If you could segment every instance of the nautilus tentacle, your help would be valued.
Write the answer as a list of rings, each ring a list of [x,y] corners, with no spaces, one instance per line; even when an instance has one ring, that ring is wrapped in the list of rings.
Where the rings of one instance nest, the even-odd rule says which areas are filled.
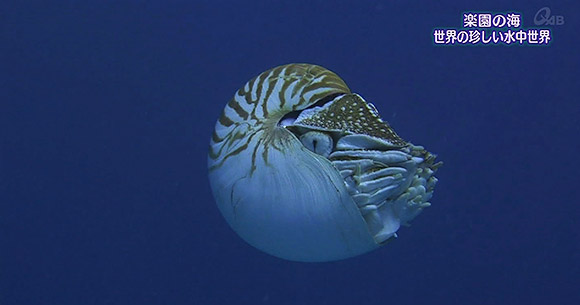
[[[406,224],[428,206],[436,181],[433,173],[439,165],[434,163],[435,157],[421,147],[405,142],[380,117],[375,107],[350,90],[337,75],[319,66],[304,64],[290,64],[266,71],[247,83],[226,106],[217,123],[211,139],[208,162],[210,182],[218,207],[228,223],[242,238],[255,247],[275,256],[296,261],[330,261],[358,255],[376,248],[395,237],[400,225]]]

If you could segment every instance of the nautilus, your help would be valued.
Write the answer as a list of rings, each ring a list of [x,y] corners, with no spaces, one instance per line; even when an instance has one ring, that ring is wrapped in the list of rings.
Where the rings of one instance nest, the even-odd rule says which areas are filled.
[[[401,225],[408,225],[429,203],[437,180],[433,175],[441,163],[435,161],[436,157],[422,147],[403,140],[380,116],[375,106],[350,90],[342,79],[334,73],[320,66],[308,64],[288,64],[265,71],[245,84],[226,105],[216,124],[211,138],[208,156],[209,180],[217,206],[232,229],[250,245],[274,256],[292,261],[315,262],[339,260],[359,255],[380,247],[395,238]]]

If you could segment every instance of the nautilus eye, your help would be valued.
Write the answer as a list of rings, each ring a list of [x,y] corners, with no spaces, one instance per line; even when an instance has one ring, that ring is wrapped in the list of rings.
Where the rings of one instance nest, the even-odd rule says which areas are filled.
[[[310,150],[315,153],[324,157],[328,157],[332,151],[333,147],[333,141],[331,136],[322,132],[316,131],[310,131],[301,135],[300,134],[300,139],[303,145]]]
[[[289,260],[310,262],[329,261],[352,257],[375,249],[395,238],[401,225],[406,225],[428,206],[437,179],[432,175],[441,163],[435,163],[435,157],[420,146],[416,146],[400,138],[388,124],[381,119],[375,107],[350,90],[336,74],[319,66],[306,64],[291,64],[277,67],[262,73],[244,85],[227,104],[217,123],[211,138],[208,160],[210,182],[217,205],[229,225],[247,242],[257,248],[272,255]]]

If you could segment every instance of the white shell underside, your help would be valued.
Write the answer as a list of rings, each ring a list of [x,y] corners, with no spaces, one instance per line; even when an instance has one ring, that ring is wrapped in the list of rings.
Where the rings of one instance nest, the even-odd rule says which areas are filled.
[[[286,153],[276,150],[270,150],[269,165],[260,162],[256,165],[259,169],[249,176],[248,169],[243,166],[222,166],[222,169],[210,172],[210,179],[216,200],[221,211],[232,228],[250,244],[272,255],[295,261],[330,261],[354,256],[372,250],[378,246],[369,233],[364,220],[356,205],[344,187],[344,180],[329,161],[304,148],[300,142],[286,130],[280,130],[288,135],[280,143]],[[241,154],[239,159],[250,158]]]

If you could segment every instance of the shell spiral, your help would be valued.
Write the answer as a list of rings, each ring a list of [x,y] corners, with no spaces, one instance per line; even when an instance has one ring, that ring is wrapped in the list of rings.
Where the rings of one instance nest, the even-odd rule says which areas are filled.
[[[343,80],[334,73],[319,66],[307,64],[290,64],[267,70],[251,80],[235,93],[218,120],[211,138],[208,157],[209,179],[217,205],[229,225],[248,243],[265,252],[284,259],[312,262],[338,260],[358,255],[377,248],[394,238],[400,226],[406,224],[427,207],[437,180],[433,174],[440,163],[434,163],[435,157],[421,147],[410,144],[401,139],[388,124],[381,119],[375,107],[356,94],[352,93]]]

